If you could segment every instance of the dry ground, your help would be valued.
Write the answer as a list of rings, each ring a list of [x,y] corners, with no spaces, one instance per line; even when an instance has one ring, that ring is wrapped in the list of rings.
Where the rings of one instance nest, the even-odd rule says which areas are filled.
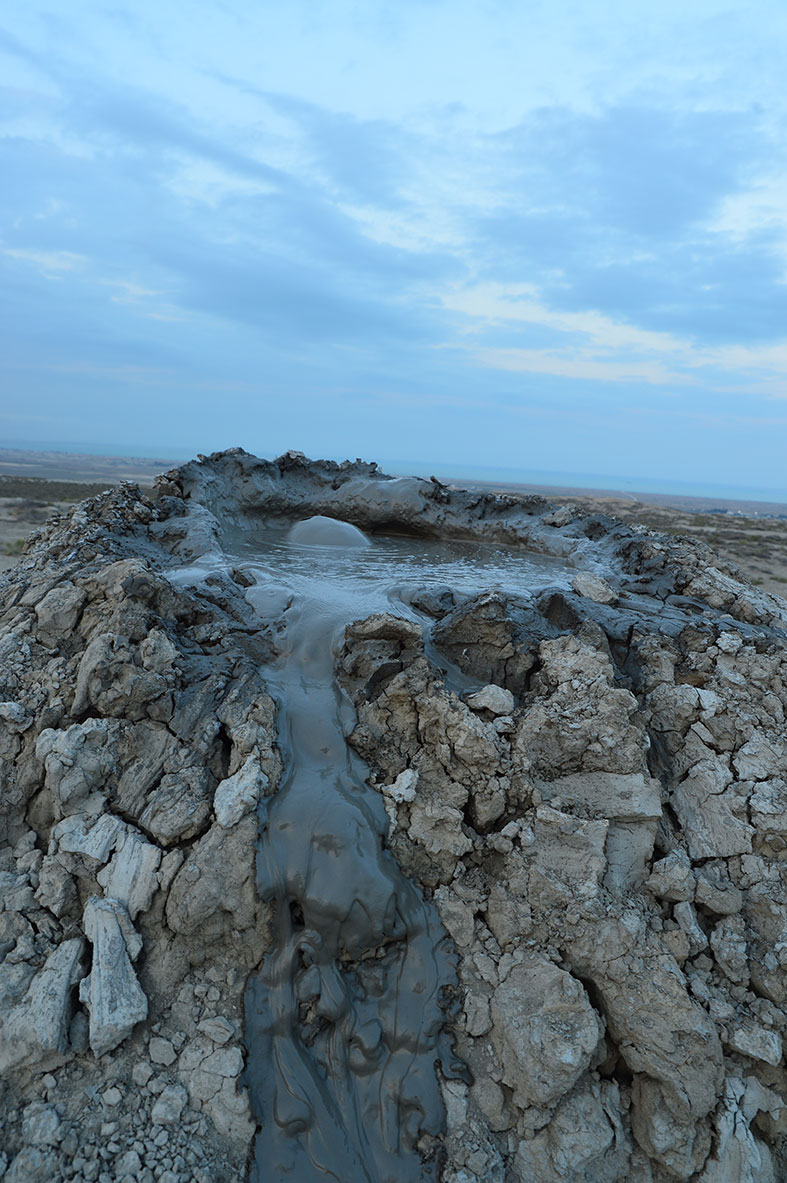
[[[695,512],[690,508],[649,504],[633,499],[585,496],[559,499],[588,503],[629,523],[638,523],[660,532],[702,540],[725,559],[739,568],[748,581],[773,594],[787,597],[787,506],[781,507],[784,516],[763,516],[734,512]]]
[[[21,554],[25,540],[31,532],[43,525],[51,514],[62,511],[80,501],[93,496],[114,484],[113,480],[92,483],[84,482],[48,480],[32,477],[0,475],[0,572],[14,566]]]

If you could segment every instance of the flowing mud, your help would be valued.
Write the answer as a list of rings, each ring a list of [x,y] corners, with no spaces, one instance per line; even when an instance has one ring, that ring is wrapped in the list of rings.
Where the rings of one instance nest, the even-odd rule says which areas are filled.
[[[350,1183],[413,1183],[438,1177],[439,1159],[430,1153],[446,1123],[435,1071],[438,1058],[444,1077],[472,1081],[468,1070],[453,1057],[444,1027],[448,997],[457,994],[456,956],[434,905],[402,875],[384,844],[390,824],[380,794],[367,786],[368,769],[344,739],[356,723],[353,706],[336,681],[336,664],[347,624],[387,608],[405,618],[415,615],[409,601],[420,592],[460,584],[474,591],[506,578],[522,585],[527,577],[556,575],[559,568],[510,551],[499,554],[492,548],[366,537],[354,526],[318,515],[294,525],[283,538],[246,544],[245,551],[262,550],[257,562],[238,554],[240,569],[256,580],[245,596],[267,623],[275,623],[285,603],[279,660],[265,675],[279,706],[278,741],[286,769],[276,797],[262,805],[258,881],[261,897],[274,903],[274,946],[250,984],[247,999],[248,1084],[260,1130],[256,1143],[254,1179]]]

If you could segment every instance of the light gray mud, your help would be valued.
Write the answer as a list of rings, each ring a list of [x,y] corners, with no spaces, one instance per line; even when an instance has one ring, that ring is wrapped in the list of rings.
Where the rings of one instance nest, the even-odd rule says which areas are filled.
[[[295,524],[285,536],[250,539],[236,557],[243,574],[256,580],[245,596],[268,626],[282,620],[278,661],[264,673],[278,703],[278,743],[286,769],[276,797],[262,802],[258,884],[261,897],[275,905],[274,946],[249,984],[246,1009],[247,1079],[258,1124],[254,1176],[258,1181],[294,1179],[301,1183],[331,1179],[341,1183],[414,1183],[439,1177],[438,1136],[445,1132],[444,1108],[434,1067],[438,1058],[444,1077],[472,1082],[468,1069],[453,1056],[445,1030],[446,1010],[457,989],[456,955],[435,907],[401,872],[384,844],[390,823],[380,794],[368,786],[369,769],[345,741],[357,721],[352,703],[336,682],[336,666],[347,624],[389,607],[404,619],[417,615],[408,602],[433,584],[446,595],[446,584],[463,584],[474,590],[502,578],[522,583],[528,578],[563,575],[563,567],[475,545],[430,543],[412,539],[368,539],[351,524],[317,516]]]

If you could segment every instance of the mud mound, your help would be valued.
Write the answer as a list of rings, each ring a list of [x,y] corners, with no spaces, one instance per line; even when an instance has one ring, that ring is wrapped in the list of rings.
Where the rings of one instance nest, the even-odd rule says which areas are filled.
[[[341,1154],[347,1181],[420,1176],[455,1183],[579,1183],[776,1180],[787,1177],[784,1034],[787,1017],[787,741],[787,605],[748,586],[704,548],[548,502],[450,490],[436,482],[387,478],[372,465],[311,462],[294,453],[269,463],[235,449],[186,465],[162,478],[150,499],[128,484],[92,499],[46,527],[0,584],[0,1169],[4,1181],[207,1181],[329,1178]],[[297,693],[286,680],[304,611],[297,583],[266,577],[265,533],[314,516],[348,522],[373,543],[352,549],[359,563],[392,534],[415,550],[430,539],[528,549],[569,573],[491,587],[409,582],[388,605],[347,620],[327,648],[304,647],[304,670],[325,669],[324,702],[335,701],[349,781],[347,804],[316,816],[289,794],[301,752],[328,750],[334,740],[285,740]],[[394,885],[361,915],[351,897],[338,921],[330,875],[339,815],[358,825],[354,859]],[[301,837],[326,859],[319,892],[307,886],[292,849],[311,868]],[[440,1045],[440,1067],[424,1072],[424,1050]]]

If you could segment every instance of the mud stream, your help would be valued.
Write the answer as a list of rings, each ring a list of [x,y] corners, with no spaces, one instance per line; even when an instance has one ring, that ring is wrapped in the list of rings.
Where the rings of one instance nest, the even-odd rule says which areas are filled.
[[[245,594],[261,618],[280,629],[280,658],[264,672],[278,706],[279,743],[286,770],[278,792],[261,806],[257,880],[261,896],[274,904],[274,945],[248,987],[246,1003],[247,1081],[259,1129],[251,1178],[257,1182],[415,1183],[439,1177],[439,1162],[429,1151],[443,1128],[444,1116],[435,1063],[448,1078],[466,1075],[445,1034],[447,988],[456,983],[456,958],[433,904],[402,875],[384,845],[389,823],[379,794],[367,784],[368,768],[344,741],[356,722],[354,708],[335,680],[335,663],[347,623],[383,611],[426,622],[410,603],[416,589],[447,587],[471,594],[499,585],[510,591],[569,583],[566,565],[519,550],[396,538],[370,539],[346,524],[316,517],[286,530],[226,539],[235,563],[256,581]]]

